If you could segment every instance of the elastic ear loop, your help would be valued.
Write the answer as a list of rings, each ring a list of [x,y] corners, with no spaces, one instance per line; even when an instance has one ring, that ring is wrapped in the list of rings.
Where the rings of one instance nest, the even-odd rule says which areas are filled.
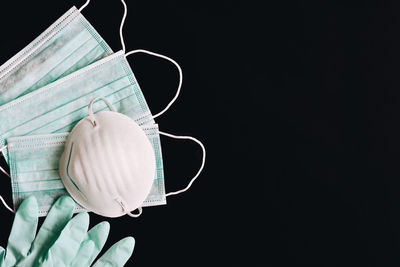
[[[120,38],[121,42],[122,50],[125,54],[125,58],[132,54],[137,53],[143,53],[162,58],[169,61],[174,64],[177,68],[179,73],[179,82],[177,90],[175,95],[173,98],[163,110],[153,116],[153,119],[158,117],[167,111],[176,100],[180,93],[183,81],[183,75],[182,70],[179,64],[173,59],[161,54],[142,49],[138,49],[130,51],[126,53],[126,49],[123,36],[123,28],[127,14],[127,7],[125,2],[122,0],[121,1],[124,7],[124,12],[122,20],[120,26]],[[203,169],[205,164],[206,154],[206,150],[203,144],[197,139],[193,137],[189,136],[179,136],[166,133],[160,131],[159,133],[168,137],[178,139],[184,139],[191,140],[199,144],[203,152],[202,163],[196,175],[192,178],[187,187],[181,190],[173,192],[166,194],[166,196],[175,195],[184,192],[189,189],[194,181],[199,176]],[[122,202],[119,202],[122,207],[127,214],[131,216],[129,211],[127,212],[126,208]],[[143,209],[139,208],[139,214],[131,217],[136,217],[140,215]]]
[[[121,2],[123,5],[124,9],[124,13],[121,21],[120,28],[119,32],[121,41],[122,49],[125,53],[125,48],[124,39],[122,33],[123,26],[127,15],[127,6],[124,0],[121,0]],[[90,0],[87,0],[84,5],[83,5],[78,9],[80,13],[90,2]]]
[[[115,198],[115,201],[121,206],[125,213],[127,215],[131,217],[137,218],[138,217],[142,214],[143,210],[142,207],[139,207],[137,208],[139,212],[138,214],[134,214],[129,211],[124,201],[119,197]]]
[[[6,171],[0,166],[0,171],[7,175],[7,176],[11,178],[10,174]],[[7,145],[5,145],[0,148],[0,152],[4,152],[2,151],[7,148]]]
[[[0,200],[2,203],[7,209],[13,213],[15,213],[15,211],[9,206],[8,205],[5,201],[1,195],[0,196]],[[0,166],[0,171],[1,171],[9,177],[11,178],[9,173],[7,172]],[[8,145],[5,145],[0,148],[0,152],[1,152],[8,147],[6,146]]]
[[[126,53],[126,49],[123,36],[123,28],[127,14],[127,6],[124,0],[121,0],[122,5],[123,3],[124,8],[124,12],[122,20],[120,26],[120,38],[121,42],[122,50],[125,54],[125,58],[132,54],[137,53],[143,53],[162,58],[169,61],[174,64],[177,68],[179,73],[179,82],[177,90],[175,95],[173,98],[163,110],[153,116],[153,118],[155,118],[161,115],[167,111],[176,100],[179,96],[182,85],[183,79],[183,75],[182,70],[179,64],[174,60],[164,55],[149,51],[148,50],[140,49],[133,50]]]
[[[89,114],[88,118],[91,122],[94,127],[96,126],[96,122],[92,107],[94,102],[98,100],[103,100],[109,108],[110,110],[115,112],[116,111],[114,107],[106,98],[102,97],[95,97],[95,98],[91,100],[88,106],[88,114]]]
[[[122,48],[122,49],[125,53],[125,46],[123,37],[122,32],[123,27],[127,14],[127,6],[124,0],[121,0],[121,4],[122,3],[124,8],[124,12],[120,26],[120,30],[119,30],[121,42]],[[83,5],[78,9],[80,13],[90,2],[90,0],[87,0],[84,5]]]
[[[81,6],[78,10],[80,13],[90,2],[90,0],[87,0],[84,5]]]
[[[182,193],[186,191],[190,188],[193,183],[198,177],[202,171],[205,165],[206,155],[206,150],[202,142],[195,138],[190,136],[179,136],[159,131],[160,134],[171,138],[178,139],[182,139],[191,140],[197,143],[201,148],[203,153],[201,166],[196,174],[191,180],[189,183],[184,189],[172,192],[166,194],[166,197],[173,195],[176,195]]]
[[[153,116],[153,118],[156,118],[166,112],[176,100],[178,97],[180,93],[182,85],[183,79],[183,75],[182,70],[178,63],[174,60],[166,56],[157,53],[142,49],[136,49],[138,50],[133,50],[125,54],[126,57],[132,54],[137,53],[143,53],[162,58],[167,60],[174,64],[177,68],[179,73],[179,82],[177,90],[175,95],[173,98],[163,110]]]

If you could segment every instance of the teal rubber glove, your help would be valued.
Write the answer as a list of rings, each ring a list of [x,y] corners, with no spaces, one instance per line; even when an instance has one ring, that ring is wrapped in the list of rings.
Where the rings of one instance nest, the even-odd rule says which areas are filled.
[[[110,228],[108,222],[103,222],[98,224],[88,231],[89,221],[89,215],[86,213],[81,213],[72,218],[75,202],[69,197],[63,196],[58,199],[50,210],[37,235],[36,234],[38,222],[38,208],[36,199],[33,197],[29,197],[22,202],[16,213],[8,242],[7,249],[0,247],[0,267],[19,266],[23,267],[42,266],[90,266],[98,255],[106,242]],[[123,266],[132,254],[135,243],[133,237],[128,237],[121,240],[115,244],[99,258],[93,266],[97,267],[112,266]]]

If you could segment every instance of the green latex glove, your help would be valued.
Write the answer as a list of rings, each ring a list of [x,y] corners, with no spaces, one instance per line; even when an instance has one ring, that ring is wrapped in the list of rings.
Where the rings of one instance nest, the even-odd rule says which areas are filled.
[[[110,228],[108,222],[103,222],[98,224],[88,231],[89,221],[89,215],[86,213],[81,213],[72,218],[75,202],[69,197],[63,196],[58,199],[50,210],[37,235],[36,234],[38,222],[38,211],[37,202],[34,197],[29,197],[22,202],[16,213],[9,238],[6,251],[0,246],[0,267],[19,266],[23,267],[42,266],[90,266],[105,244]],[[128,237],[121,240],[115,244],[99,258],[93,266],[97,267],[112,266],[123,266],[131,256],[135,243],[133,237]]]

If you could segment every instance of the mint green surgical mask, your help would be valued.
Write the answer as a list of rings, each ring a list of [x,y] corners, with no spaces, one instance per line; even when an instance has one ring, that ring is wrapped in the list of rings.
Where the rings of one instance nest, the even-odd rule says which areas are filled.
[[[0,105],[7,103],[19,97],[27,94],[49,84],[58,79],[76,71],[100,59],[112,54],[112,50],[85,18],[83,16],[76,8],[72,7],[46,30],[27,46],[0,67]]]
[[[125,45],[123,41],[122,28],[127,13],[126,4],[122,0],[125,10],[120,29],[120,34],[123,51],[108,56],[45,86],[18,98],[0,107],[0,148],[11,169],[15,169],[17,162],[24,161],[32,173],[41,170],[36,159],[47,161],[54,160],[55,155],[48,151],[38,151],[34,154],[8,159],[7,140],[12,144],[13,138],[26,138],[27,142],[24,142],[25,148],[29,148],[29,143],[35,147],[35,140],[29,137],[44,134],[49,137],[61,133],[70,131],[77,122],[86,116],[86,107],[90,100],[99,96],[104,97],[114,106],[115,110],[128,116],[142,127],[149,127],[154,123],[154,119],[164,113],[172,105],[179,95],[182,84],[182,71],[180,67],[174,60],[159,54],[140,49],[125,53]],[[176,66],[179,72],[179,85],[175,96],[162,111],[153,116],[150,111],[128,63],[126,57],[135,53],[145,53],[168,60]],[[165,196],[178,194],[187,190],[203,169],[205,161],[205,148],[197,139],[187,136],[177,136],[161,132],[159,133],[172,138],[193,140],[200,145],[203,151],[202,165],[187,187],[181,190],[165,194],[163,178],[154,186],[146,201],[152,205],[165,204]],[[39,191],[38,196],[44,195],[42,203],[52,203],[57,194],[57,179],[43,182],[43,186],[38,186],[33,183],[27,183],[13,182],[13,192]],[[107,108],[103,102],[96,102],[93,106],[94,110],[99,111]],[[0,200],[7,206],[1,196]],[[156,174],[162,173],[162,168]],[[21,173],[19,170],[13,173]],[[86,6],[88,1],[80,10]],[[22,183],[23,189],[19,187]],[[43,192],[54,192],[47,194]]]
[[[32,136],[12,137],[7,139],[12,189],[12,194],[14,209],[16,209],[25,198],[32,195],[37,198],[40,216],[45,216],[53,203],[59,196],[68,194],[60,178],[58,169],[59,165],[59,160],[64,149],[65,143],[69,133],[56,133],[58,134],[36,135]],[[159,133],[157,124],[141,126],[152,145],[155,153],[156,161],[156,173],[152,188],[146,200],[144,201],[143,206],[152,206],[166,204],[166,200],[164,182],[163,166]],[[75,211],[80,212],[85,210],[81,206],[77,205]]]
[[[91,99],[98,96],[104,97],[115,106],[117,111],[128,116],[140,125],[154,122],[153,117],[144,98],[143,94],[129,65],[123,51],[111,55],[37,90],[10,102],[0,107],[0,146],[6,145],[6,139],[15,136],[45,134],[71,131],[74,125],[87,114],[86,108]],[[94,109],[100,110],[106,107],[101,101],[94,104]],[[7,153],[2,152],[8,162]]]

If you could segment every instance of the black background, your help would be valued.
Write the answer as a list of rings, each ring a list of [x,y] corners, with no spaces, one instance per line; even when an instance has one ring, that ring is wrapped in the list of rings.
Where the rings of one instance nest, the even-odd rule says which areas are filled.
[[[170,56],[180,64],[184,73],[184,82],[180,97],[167,113],[157,119],[161,130],[175,134],[192,135],[203,141],[207,149],[207,161],[205,170],[187,193],[167,198],[168,205],[144,209],[143,215],[136,219],[125,216],[114,220],[90,214],[91,226],[105,219],[111,223],[111,232],[105,247],[109,247],[123,237],[130,235],[136,237],[135,251],[126,266],[204,266],[208,265],[261,266],[293,253],[276,240],[279,225],[275,213],[277,206],[271,205],[276,184],[276,176],[267,177],[267,171],[272,169],[270,156],[271,146],[265,148],[266,141],[275,143],[279,141],[270,139],[270,132],[276,131],[264,110],[274,100],[262,97],[262,92],[277,93],[278,87],[268,87],[277,74],[265,72],[269,63],[264,52],[272,47],[260,41],[270,38],[275,29],[272,17],[277,15],[273,9],[266,10],[259,5],[229,1],[137,1],[127,0],[128,14],[124,29],[124,35],[127,51],[142,48]],[[0,62],[4,62],[23,48],[72,6],[80,7],[85,1],[8,1],[3,3],[0,10],[1,40]],[[178,76],[175,68],[170,63],[142,54],[136,54],[128,58],[153,114],[161,110],[175,94]],[[201,161],[201,151],[195,143],[161,138],[167,192],[183,188],[195,173]],[[119,27],[123,9],[119,1],[92,1],[82,13],[114,51],[120,50]],[[1,226],[0,245],[6,246],[13,216],[5,209],[0,209]],[[1,176],[0,191],[8,203],[12,203],[9,177]],[[301,178],[290,180],[299,186]],[[270,183],[269,190],[264,189]]]
[[[293,1],[270,7],[276,11],[271,29],[268,63],[266,94],[266,116],[274,126],[268,129],[272,131],[269,154],[272,160],[264,165],[272,167],[272,171],[267,173],[267,212],[276,223],[268,224],[279,231],[267,230],[273,237],[271,264],[283,266],[299,265],[312,266],[400,266],[400,152],[400,128],[399,124],[400,82],[399,78],[400,64],[400,15],[400,3],[395,1]]]

